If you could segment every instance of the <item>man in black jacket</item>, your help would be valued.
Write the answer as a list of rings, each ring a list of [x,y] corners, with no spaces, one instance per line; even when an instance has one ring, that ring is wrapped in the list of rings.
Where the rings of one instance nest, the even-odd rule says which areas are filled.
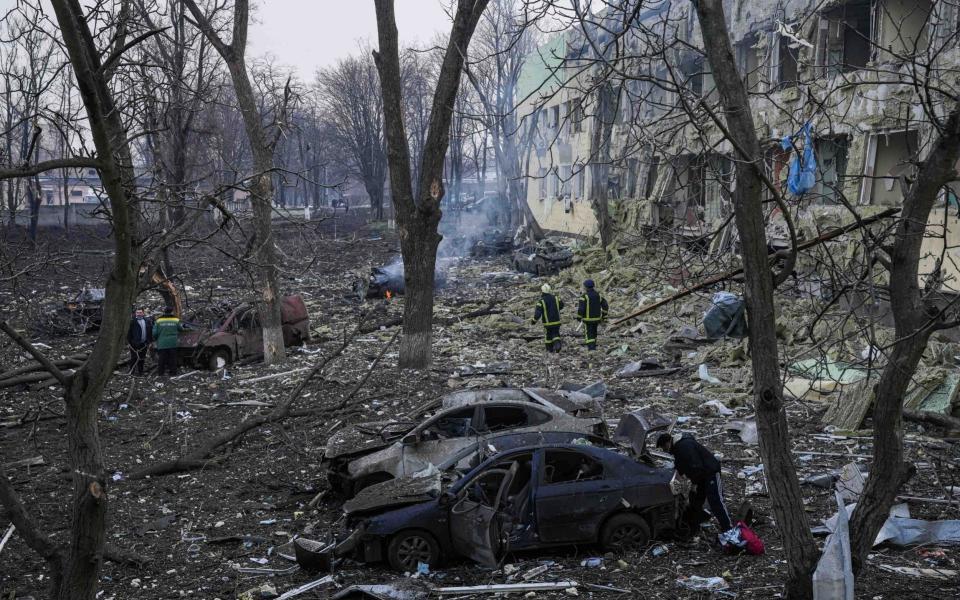
[[[143,308],[137,308],[129,325],[127,339],[130,350],[131,375],[134,371],[143,376],[148,347],[153,340],[152,333],[153,323],[151,319],[146,316]]]
[[[561,323],[560,312],[564,305],[563,301],[553,294],[549,284],[544,284],[541,288],[541,296],[536,306],[532,323],[543,320],[546,350],[550,352],[559,353],[561,349],[560,331]]]
[[[719,522],[721,533],[731,530],[732,524],[724,502],[720,475],[721,467],[720,462],[712,452],[695,440],[692,435],[673,436],[667,432],[658,437],[656,444],[658,448],[673,455],[675,468],[678,473],[689,478],[693,485],[690,496],[690,509],[701,511],[705,500],[709,505],[711,513]]]
[[[585,331],[585,342],[587,349],[592,351],[596,350],[598,329],[599,324],[607,318],[608,308],[608,303],[595,289],[594,280],[588,279],[583,282],[584,293],[578,304],[577,319],[583,322]]]

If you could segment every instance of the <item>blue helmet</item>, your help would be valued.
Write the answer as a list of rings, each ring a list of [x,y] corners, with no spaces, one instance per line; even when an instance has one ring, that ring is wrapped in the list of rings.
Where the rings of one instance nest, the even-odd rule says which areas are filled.
[[[583,282],[583,286],[586,288],[590,289],[594,288],[594,282],[592,279],[588,279]]]

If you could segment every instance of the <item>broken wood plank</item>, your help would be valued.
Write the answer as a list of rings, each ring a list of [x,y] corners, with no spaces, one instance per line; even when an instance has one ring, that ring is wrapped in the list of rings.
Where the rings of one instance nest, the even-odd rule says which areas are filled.
[[[960,430],[960,418],[953,417],[948,415],[926,411],[917,411],[904,409],[903,413],[905,420],[927,424],[931,424],[948,429]]]
[[[278,378],[299,373],[310,371],[313,367],[304,367],[296,369],[288,371],[248,379],[244,379],[237,382],[240,385],[245,385]]]
[[[15,525],[11,523],[7,529],[2,539],[0,539],[0,552],[1,552],[15,530]]]
[[[14,469],[24,467],[41,466],[46,464],[43,455],[14,461],[3,464],[3,470]]]
[[[529,592],[564,590],[570,588],[577,587],[578,583],[575,581],[569,580],[565,581],[532,583],[514,584],[498,584],[467,586],[439,587],[433,590],[434,593],[441,595],[476,594],[490,593]]]

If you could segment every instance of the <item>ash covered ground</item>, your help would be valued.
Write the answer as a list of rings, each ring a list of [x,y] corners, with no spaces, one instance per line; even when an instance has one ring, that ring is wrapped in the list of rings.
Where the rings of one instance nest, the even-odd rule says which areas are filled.
[[[569,306],[576,298],[575,280],[587,269],[588,261],[578,263],[569,273],[543,280],[511,272],[509,256],[453,262],[437,301],[433,368],[424,373],[398,372],[396,346],[392,346],[361,388],[356,387],[396,329],[376,326],[394,321],[402,312],[402,299],[360,301],[351,284],[372,266],[391,262],[398,252],[393,235],[356,223],[335,233],[326,224],[310,240],[312,261],[305,257],[302,234],[294,227],[279,228],[278,240],[289,264],[281,289],[304,296],[310,311],[313,340],[303,349],[290,350],[286,364],[270,367],[255,362],[228,366],[229,380],[207,370],[181,369],[181,379],[136,378],[117,372],[100,405],[100,434],[110,474],[108,542],[147,560],[141,566],[104,562],[100,599],[232,598],[267,582],[281,593],[318,577],[302,571],[270,576],[241,573],[236,567],[286,569],[295,565],[277,553],[295,534],[320,539],[340,517],[340,500],[327,492],[315,510],[307,504],[327,487],[320,464],[326,438],[335,423],[389,419],[451,390],[473,387],[523,386],[604,380],[610,389],[603,409],[611,418],[645,405],[682,418],[679,429],[690,431],[722,457],[724,487],[730,506],[749,500],[757,517],[755,530],[767,545],[764,556],[724,556],[713,541],[717,532],[713,523],[692,541],[655,540],[645,552],[607,556],[589,545],[508,556],[501,570],[485,569],[466,561],[451,561],[426,577],[439,586],[507,583],[540,564],[549,565],[538,581],[573,580],[625,589],[638,598],[704,598],[709,594],[679,588],[678,578],[723,576],[729,585],[723,595],[744,598],[776,597],[786,568],[762,475],[748,468],[760,464],[758,448],[723,430],[729,420],[750,416],[750,368],[743,342],[724,341],[683,352],[680,371],[663,377],[617,378],[614,374],[629,361],[664,356],[664,339],[685,324],[696,327],[709,298],[696,296],[643,317],[644,325],[601,332],[600,352],[582,350]],[[108,267],[110,243],[89,230],[66,240],[45,232],[45,247],[28,251],[23,240],[8,240],[8,249],[25,248],[15,262],[27,271],[0,286],[4,318],[57,358],[84,352],[96,334],[64,331],[48,318],[75,289],[102,281]],[[60,544],[68,540],[71,488],[61,396],[57,388],[32,384],[0,390],[0,460],[5,464],[42,455],[44,465],[9,468],[6,473],[38,522]],[[294,404],[296,416],[252,430],[224,448],[202,469],[145,479],[129,479],[136,470],[184,455],[216,434],[270,407],[236,403],[255,400],[273,406],[299,384],[303,371],[252,383],[246,380],[308,367],[334,351],[363,318],[363,332],[308,385]],[[858,581],[858,598],[943,598],[960,596],[960,581],[910,577],[881,570],[881,565],[959,569],[960,551],[953,547],[878,548]],[[801,478],[832,471],[854,460],[866,472],[871,445],[868,431],[826,436],[819,420],[826,408],[818,402],[790,401],[787,408]],[[171,257],[191,310],[247,298],[244,276],[209,250],[175,249]],[[901,494],[940,499],[945,487],[960,484],[959,447],[913,424],[906,424],[907,456],[919,469]],[[44,561],[14,535],[0,553],[0,597],[44,597],[47,579]],[[549,280],[565,299],[564,349],[560,356],[545,358],[540,327],[528,324],[541,281]],[[339,584],[390,582],[405,577],[383,566],[347,563],[335,573]],[[837,511],[832,490],[807,485],[803,488],[810,525],[818,525]],[[603,290],[615,315],[635,307],[637,291],[615,281]],[[929,519],[960,519],[957,504],[911,503],[912,516]],[[0,351],[4,371],[27,364],[23,354],[4,338]],[[782,298],[784,322],[810,307],[797,297]],[[699,406],[716,399],[737,413],[733,418],[705,413]],[[783,343],[787,354],[799,353],[805,342],[787,330]],[[720,383],[702,382],[697,367],[704,362]],[[580,588],[579,596],[613,597],[621,594]],[[601,566],[580,567],[588,557],[603,557]],[[149,295],[142,302],[155,311],[162,301]],[[324,598],[332,593],[329,588],[298,596]],[[566,591],[536,593],[536,597],[570,597]],[[10,522],[0,515],[0,534]],[[473,311],[492,313],[463,319]]]

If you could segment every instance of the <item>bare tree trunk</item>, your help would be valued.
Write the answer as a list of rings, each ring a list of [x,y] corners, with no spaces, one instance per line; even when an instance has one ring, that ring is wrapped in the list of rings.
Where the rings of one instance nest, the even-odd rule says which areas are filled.
[[[432,328],[436,256],[441,236],[436,232],[441,217],[440,202],[443,196],[442,171],[448,143],[452,113],[469,42],[488,0],[458,0],[452,29],[437,82],[419,173],[419,195],[415,198],[410,173],[410,153],[403,121],[402,88],[397,31],[393,0],[375,0],[379,47],[374,56],[380,79],[385,119],[388,159],[393,203],[395,208],[405,270],[404,318],[399,363],[400,368],[428,368],[431,362]]]
[[[957,177],[955,167],[960,157],[960,105],[954,107],[939,130],[939,134],[927,158],[921,162],[915,182],[903,200],[903,209],[889,253],[889,291],[896,341],[875,390],[874,420],[874,455],[869,477],[851,520],[851,550],[855,573],[861,570],[878,532],[886,520],[899,488],[914,474],[915,466],[903,462],[902,401],[931,334],[943,326],[943,315],[935,306],[926,304],[918,282],[922,242],[931,211],[943,186]]]
[[[749,342],[751,353],[760,448],[777,526],[782,539],[787,560],[786,593],[791,600],[812,598],[812,574],[818,558],[818,551],[805,516],[803,500],[790,449],[788,428],[783,402],[779,368],[773,295],[774,281],[768,261],[762,205],[762,182],[759,172],[763,167],[763,159],[746,91],[737,70],[728,33],[722,0],[701,0],[695,3],[707,56],[714,74],[732,144],[742,154],[736,162],[736,186],[732,194],[737,228],[740,235],[745,276],[744,288],[750,325]]]
[[[229,70],[253,157],[253,182],[250,188],[254,217],[254,238],[250,241],[256,258],[258,279],[257,285],[260,296],[259,314],[263,328],[263,360],[268,365],[282,362],[285,358],[282,329],[281,304],[277,282],[277,259],[272,231],[272,175],[275,144],[268,140],[244,61],[249,13],[248,0],[236,0],[234,7],[233,24],[233,38],[228,46],[213,28],[194,0],[184,0],[187,7],[199,25],[201,30],[225,61]]]
[[[597,88],[597,116],[591,138],[591,203],[597,222],[602,247],[606,249],[611,244],[614,230],[609,210],[608,185],[610,166],[610,143],[614,119],[615,97],[612,85],[608,81]]]

